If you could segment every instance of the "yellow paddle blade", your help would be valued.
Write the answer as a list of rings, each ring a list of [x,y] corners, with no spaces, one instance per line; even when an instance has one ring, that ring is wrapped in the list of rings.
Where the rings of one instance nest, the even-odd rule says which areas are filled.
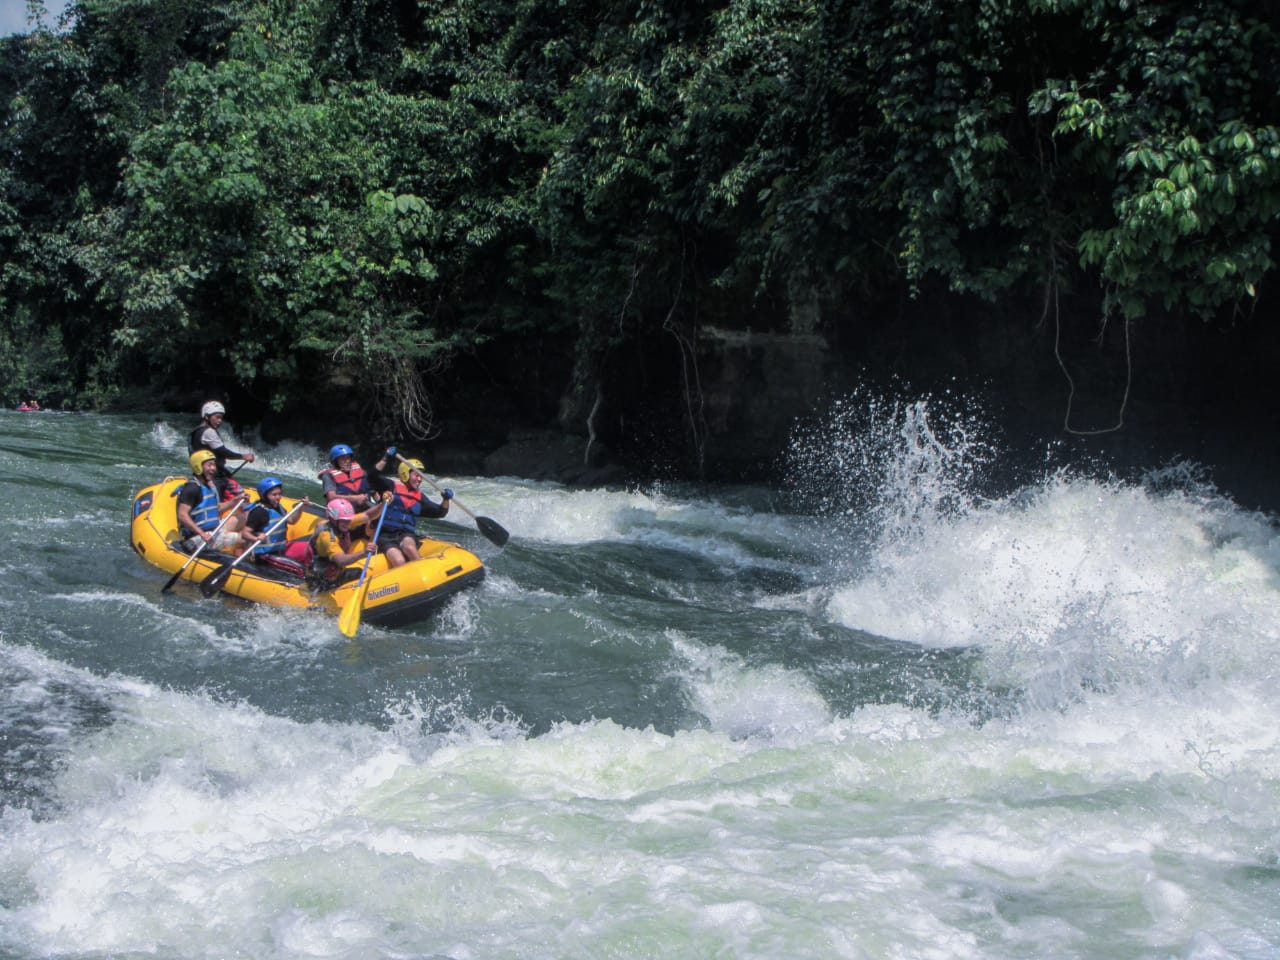
[[[369,583],[369,578],[365,577],[343,609],[339,617],[338,624],[340,632],[345,636],[349,638],[354,636],[359,626],[364,601],[367,594]]]

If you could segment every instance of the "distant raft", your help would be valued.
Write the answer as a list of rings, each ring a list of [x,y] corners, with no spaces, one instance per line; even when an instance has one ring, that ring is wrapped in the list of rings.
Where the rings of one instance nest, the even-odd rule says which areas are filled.
[[[478,556],[454,543],[424,538],[419,548],[421,558],[392,569],[381,552],[370,561],[367,591],[359,619],[379,626],[400,626],[423,620],[448,597],[483,580],[486,571]],[[198,584],[236,557],[206,549],[194,559],[181,547],[177,516],[177,496],[186,479],[171,477],[139,490],[132,503],[131,546],[145,561],[172,575],[192,560],[180,577]],[[250,558],[234,566],[222,586],[222,591],[243,600],[280,607],[318,608],[338,616],[356,592],[364,560],[349,565],[333,587],[313,578],[255,562]],[[305,503],[287,529],[290,539],[310,536],[327,515],[320,505]],[[285,496],[280,503],[287,511],[300,501]]]

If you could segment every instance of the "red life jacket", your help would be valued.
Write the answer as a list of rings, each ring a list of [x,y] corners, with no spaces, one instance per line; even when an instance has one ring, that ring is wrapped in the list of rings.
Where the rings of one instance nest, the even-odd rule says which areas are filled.
[[[332,468],[328,468],[322,473],[327,473],[333,480],[339,493],[352,495],[368,493],[369,489],[365,471],[358,463],[353,462],[350,471],[345,472]]]

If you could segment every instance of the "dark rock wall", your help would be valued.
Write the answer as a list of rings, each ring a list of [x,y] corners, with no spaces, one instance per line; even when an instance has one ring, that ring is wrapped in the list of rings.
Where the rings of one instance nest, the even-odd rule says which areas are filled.
[[[548,339],[459,359],[446,378],[435,384],[439,431],[427,441],[409,441],[439,473],[506,475],[590,485],[655,479],[771,480],[798,420],[822,415],[836,398],[880,384],[919,394],[948,390],[976,397],[1014,454],[1035,460],[1052,441],[1074,458],[1112,464],[1122,473],[1184,457],[1212,467],[1212,479],[1246,506],[1280,507],[1280,453],[1276,439],[1280,408],[1273,399],[1280,340],[1271,319],[1257,310],[1220,327],[1156,318],[1129,325],[1079,313],[1061,320],[1036,303],[996,308],[951,297],[933,297],[839,326],[808,321],[794,334],[706,327],[610,349],[591,382],[576,384],[572,344]],[[274,422],[263,434],[315,439],[320,446],[359,435],[358,415],[335,412],[323,425],[303,416]],[[575,389],[577,416],[565,418],[562,400]],[[371,447],[395,437],[365,439]]]

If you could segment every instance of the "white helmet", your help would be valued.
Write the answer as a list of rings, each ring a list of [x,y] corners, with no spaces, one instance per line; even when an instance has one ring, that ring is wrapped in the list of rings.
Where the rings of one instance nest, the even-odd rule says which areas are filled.
[[[219,402],[215,401],[211,401],[204,404],[201,409],[201,414],[204,419],[216,414],[221,414],[225,415],[225,407]]]

